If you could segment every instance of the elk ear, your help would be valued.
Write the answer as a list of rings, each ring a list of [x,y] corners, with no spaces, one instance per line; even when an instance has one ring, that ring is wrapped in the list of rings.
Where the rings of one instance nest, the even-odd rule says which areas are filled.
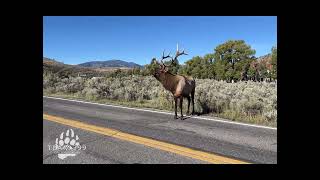
[[[153,58],[151,64],[161,65],[160,64],[156,59],[157,58]]]
[[[165,65],[164,67],[161,63],[159,66],[160,66],[160,70],[159,68],[160,72],[165,72]]]
[[[169,68],[167,67],[165,67],[164,70],[164,72],[168,72]]]

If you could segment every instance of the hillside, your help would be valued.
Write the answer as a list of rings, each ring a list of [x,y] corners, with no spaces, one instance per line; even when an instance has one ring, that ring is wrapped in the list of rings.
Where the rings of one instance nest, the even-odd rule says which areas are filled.
[[[138,68],[143,67],[140,65],[132,62],[128,62],[120,60],[109,60],[105,61],[91,61],[79,64],[78,65],[78,66],[85,67],[99,68],[110,67],[119,67],[134,68]]]
[[[60,77],[76,76],[80,76],[84,75],[88,77],[98,76],[102,75],[100,72],[90,68],[87,68],[75,65],[71,65],[65,64],[55,60],[44,57],[43,58],[43,72],[46,73],[52,73],[56,74]]]

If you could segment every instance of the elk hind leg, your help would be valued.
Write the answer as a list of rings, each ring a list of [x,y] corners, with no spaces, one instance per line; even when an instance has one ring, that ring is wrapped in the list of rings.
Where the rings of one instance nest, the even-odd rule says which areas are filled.
[[[191,94],[192,107],[192,111],[191,115],[194,115],[194,97],[195,91],[192,91]]]
[[[190,96],[187,96],[188,104],[187,115],[189,115],[190,103]]]
[[[177,99],[178,98],[174,97],[175,107],[175,114],[174,119],[177,119]]]
[[[181,120],[183,120],[183,114],[182,110],[183,100],[183,96],[181,96],[180,99],[180,104],[181,116]]]

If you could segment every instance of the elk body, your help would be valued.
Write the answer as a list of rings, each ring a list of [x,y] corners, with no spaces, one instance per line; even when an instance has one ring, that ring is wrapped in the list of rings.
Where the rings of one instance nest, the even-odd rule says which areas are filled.
[[[189,114],[190,104],[190,100],[192,103],[192,113],[190,114],[194,114],[194,104],[195,84],[195,80],[191,77],[189,77],[181,75],[176,75],[169,72],[168,73],[168,69],[172,64],[174,59],[175,61],[179,55],[187,55],[184,51],[180,52],[179,51],[177,47],[177,51],[176,54],[174,58],[171,57],[171,65],[165,65],[162,60],[166,59],[166,58],[170,57],[170,52],[168,56],[164,56],[164,51],[162,56],[161,63],[157,62],[159,61],[154,61],[159,65],[158,67],[155,71],[154,73],[154,77],[162,84],[164,88],[172,93],[174,98],[175,106],[175,114],[174,118],[177,119],[177,102],[179,98],[179,101],[181,113],[181,120],[183,120],[183,114],[182,110],[183,98],[187,98],[188,102],[188,107],[187,114]]]

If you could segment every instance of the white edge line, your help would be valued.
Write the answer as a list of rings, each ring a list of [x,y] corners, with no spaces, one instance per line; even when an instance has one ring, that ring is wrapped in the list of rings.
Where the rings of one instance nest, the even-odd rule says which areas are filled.
[[[92,102],[83,101],[71,99],[57,98],[59,97],[42,96],[46,98],[47,98],[63,100],[67,101],[78,102],[82,103],[98,105],[103,106],[115,107],[120,108],[136,110],[141,111],[151,112],[165,114],[169,115],[173,115],[173,113],[170,113],[158,111],[143,109],[134,108],[128,107],[115,105],[105,104],[96,103]],[[276,130],[277,130],[277,128],[265,126],[256,125],[243,123],[237,122],[228,121],[215,119],[203,117],[192,116],[192,118],[204,120],[214,121],[219,122],[233,124],[241,125],[246,126],[261,128]],[[186,117],[191,117],[189,116],[188,116]]]

